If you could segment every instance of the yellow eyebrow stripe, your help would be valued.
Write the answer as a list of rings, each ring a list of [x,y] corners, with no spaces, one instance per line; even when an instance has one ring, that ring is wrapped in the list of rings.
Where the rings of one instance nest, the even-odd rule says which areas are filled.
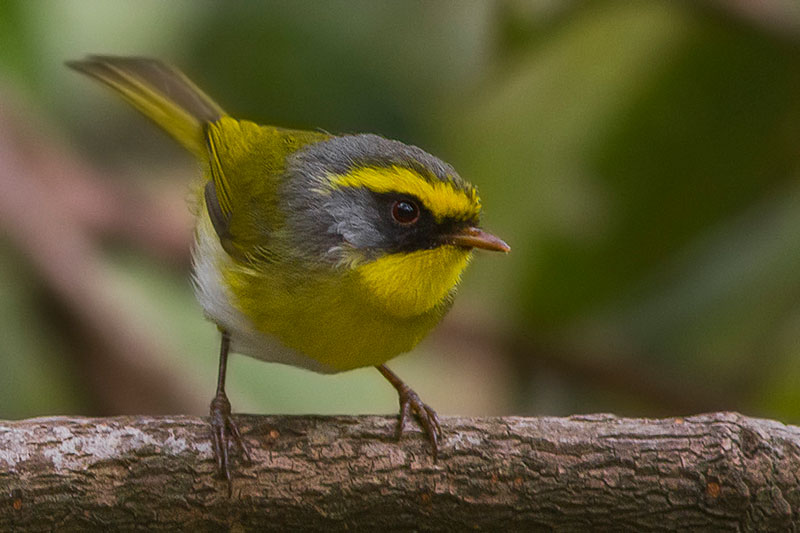
[[[337,174],[332,177],[330,183],[333,188],[350,187],[363,187],[378,193],[395,193],[411,195],[422,201],[425,206],[433,215],[436,220],[441,220],[448,217],[469,218],[477,217],[481,208],[480,200],[475,189],[471,188],[467,191],[456,189],[449,183],[444,181],[429,182],[412,170],[397,166],[389,167],[362,167],[356,168],[345,174]]]

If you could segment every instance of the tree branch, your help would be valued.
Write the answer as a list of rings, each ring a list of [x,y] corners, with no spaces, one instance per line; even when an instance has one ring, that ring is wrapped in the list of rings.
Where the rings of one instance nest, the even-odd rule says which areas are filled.
[[[564,418],[448,418],[442,423],[447,437],[436,465],[432,462],[427,444],[418,431],[411,431],[399,445],[393,439],[395,417],[312,417],[244,416],[238,417],[253,458],[253,465],[236,465],[231,499],[224,483],[215,477],[207,422],[195,417],[44,418],[0,423],[0,530],[211,530],[220,528],[254,530],[440,530],[495,529],[536,531],[619,530],[653,531],[698,530],[789,530],[800,524],[800,428],[729,413],[718,413],[683,419],[622,419],[607,414]]]

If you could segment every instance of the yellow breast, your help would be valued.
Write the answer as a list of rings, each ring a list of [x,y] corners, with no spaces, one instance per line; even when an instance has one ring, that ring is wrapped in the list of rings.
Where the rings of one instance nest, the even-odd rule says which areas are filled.
[[[471,255],[468,251],[450,246],[404,254],[393,254],[352,269],[307,275],[288,274],[280,265],[272,265],[253,270],[230,262],[222,276],[233,299],[233,305],[252,321],[253,326],[262,333],[273,336],[286,346],[338,371],[380,364],[413,348],[439,321],[449,308],[453,291]]]

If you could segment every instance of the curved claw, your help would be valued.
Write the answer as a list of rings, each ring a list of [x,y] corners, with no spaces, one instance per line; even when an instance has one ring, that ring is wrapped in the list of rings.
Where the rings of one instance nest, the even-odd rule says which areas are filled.
[[[433,457],[435,462],[438,456],[438,441],[443,438],[443,432],[436,413],[432,408],[423,403],[417,394],[400,379],[397,375],[384,365],[377,365],[377,370],[397,389],[400,406],[400,414],[396,433],[398,439],[402,436],[406,420],[409,416],[410,412],[413,411],[432,445]]]
[[[427,436],[432,448],[432,454],[435,462],[438,456],[438,444],[443,435],[442,429],[436,413],[433,409],[423,402],[413,390],[406,386],[398,390],[400,409],[400,417],[398,422],[397,435],[398,440],[402,437],[406,420],[408,418],[410,411],[413,411]]]
[[[210,407],[210,420],[212,432],[212,438],[218,475],[225,478],[228,484],[228,494],[230,497],[232,490],[232,484],[229,463],[229,448],[231,440],[239,450],[247,463],[251,462],[249,451],[242,438],[239,430],[232,416],[230,403],[224,393],[216,396],[212,401]]]

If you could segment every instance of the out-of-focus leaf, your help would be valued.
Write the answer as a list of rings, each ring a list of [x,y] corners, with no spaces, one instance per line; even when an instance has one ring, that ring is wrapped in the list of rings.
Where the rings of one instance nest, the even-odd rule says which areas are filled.
[[[525,295],[517,301],[542,323],[560,323],[566,318],[567,309],[587,304],[587,296],[609,273],[597,271],[592,264],[566,254],[587,254],[609,239],[618,193],[603,183],[590,161],[620,113],[625,113],[627,103],[641,91],[643,81],[657,76],[680,46],[692,22],[683,9],[660,3],[635,4],[621,3],[583,11],[523,57],[499,70],[492,81],[474,92],[471,99],[462,103],[451,118],[441,122],[442,136],[449,140],[449,148],[462,173],[479,183],[485,202],[487,219],[512,245],[513,251],[504,264],[476,265],[481,271],[481,283],[484,288],[504,284],[506,297]],[[567,250],[554,249],[554,243],[562,243]]]
[[[43,297],[25,270],[24,262],[0,247],[0,340],[0,418],[8,419],[55,414],[67,414],[81,412],[86,404],[75,384],[79,381],[63,344],[59,344],[59,335],[48,324],[40,313],[39,298]]]

